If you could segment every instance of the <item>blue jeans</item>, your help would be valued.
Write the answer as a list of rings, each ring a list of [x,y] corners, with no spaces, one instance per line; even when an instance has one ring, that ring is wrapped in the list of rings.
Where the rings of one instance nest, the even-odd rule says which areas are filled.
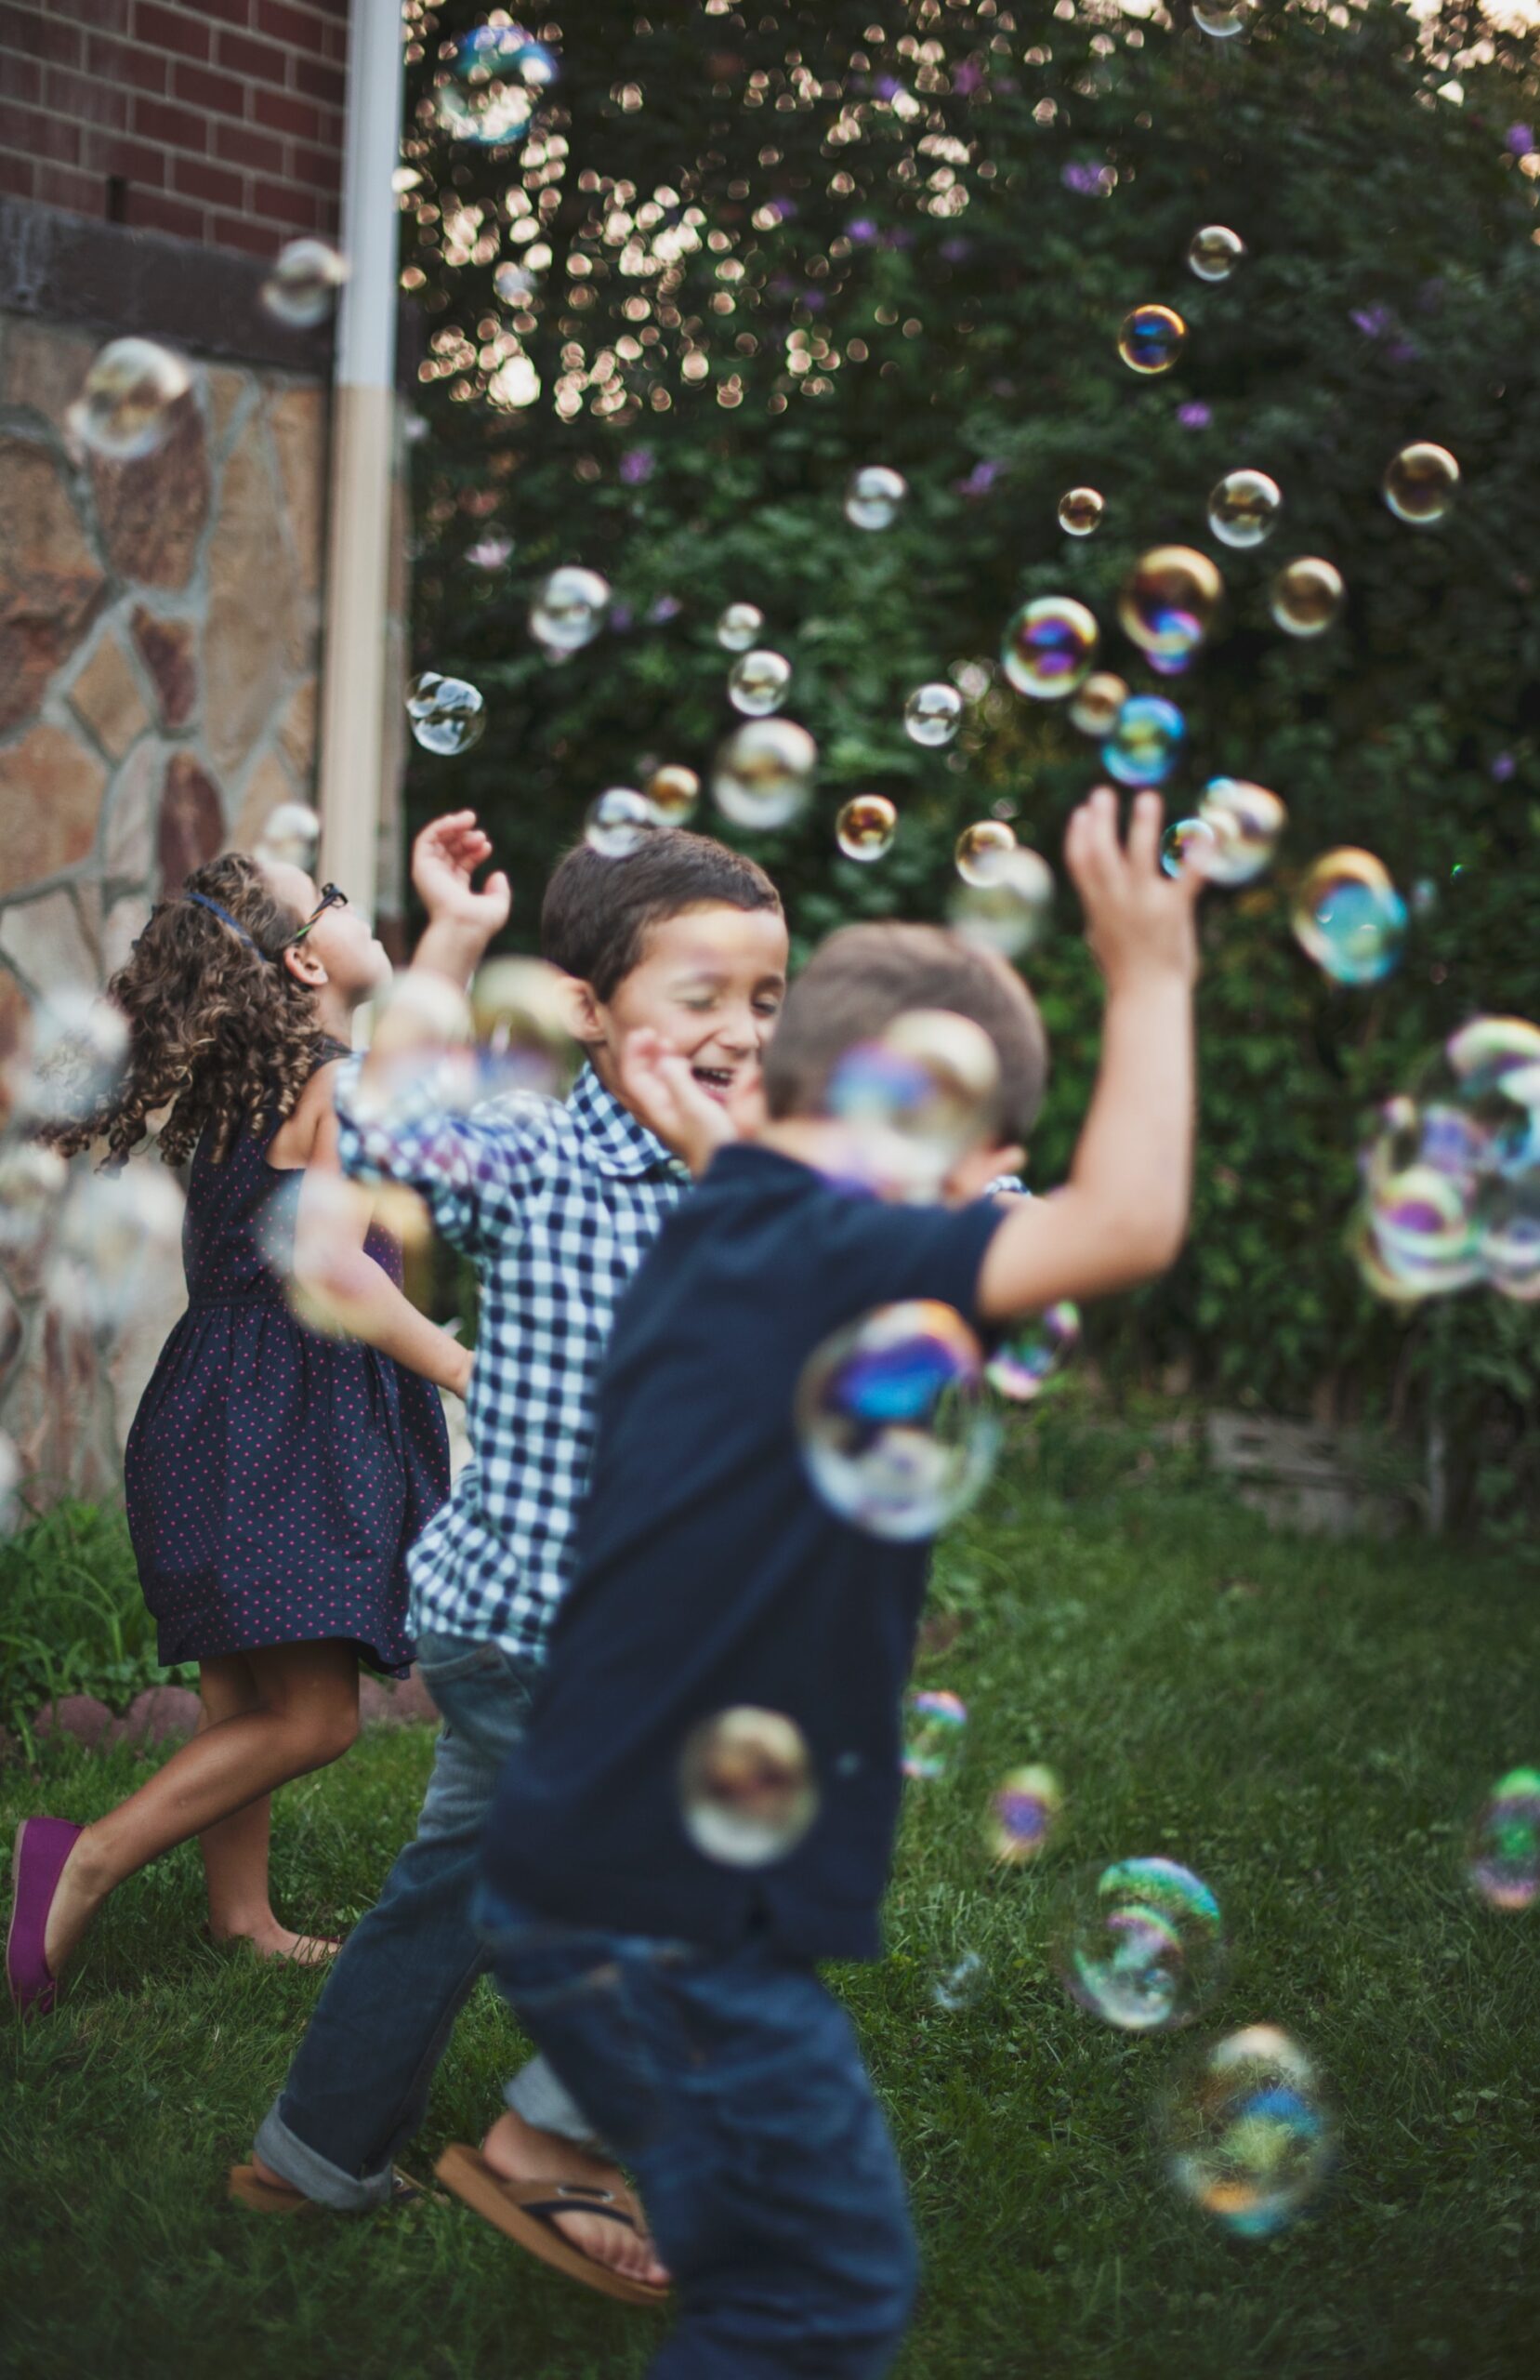
[[[336,1958],[282,2091],[256,2135],[256,2154],[306,2196],[334,2208],[361,2212],[389,2200],[393,2161],[425,2119],[431,2082],[459,2011],[490,1961],[471,1918],[482,1830],[502,1766],[525,1728],[535,1672],[490,1642],[425,1633],[417,1647],[423,1675],[444,1720],[415,1837],[398,1856],[378,1902],[350,1934]],[[589,2125],[542,2059],[537,2058],[508,2086],[507,2101],[527,2122],[590,2147],[598,2146]]]
[[[498,1983],[524,2025],[604,2136],[636,2172],[659,2254],[675,2277],[680,2320],[651,2367],[652,2380],[878,2380],[897,2355],[913,2305],[916,2262],[902,2179],[848,2018],[809,1970],[751,1941],[731,1953],[555,1924],[483,1891],[477,1907]]]

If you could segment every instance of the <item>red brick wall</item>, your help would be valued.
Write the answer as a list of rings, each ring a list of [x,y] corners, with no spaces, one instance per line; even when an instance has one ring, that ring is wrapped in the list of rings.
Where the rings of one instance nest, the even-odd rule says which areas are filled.
[[[96,218],[270,257],[285,239],[308,232],[336,235],[342,153],[348,0],[0,0],[0,192]]]

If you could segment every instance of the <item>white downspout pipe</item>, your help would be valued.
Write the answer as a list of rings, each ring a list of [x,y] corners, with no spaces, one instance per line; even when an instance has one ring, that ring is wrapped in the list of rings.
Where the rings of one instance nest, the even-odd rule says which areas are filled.
[[[321,867],[365,914],[374,915],[377,879],[395,410],[394,392],[399,214],[392,181],[399,158],[403,63],[399,0],[350,0],[341,239],[350,270],[341,296],[336,341],[330,462],[329,533],[318,801],[322,824]]]

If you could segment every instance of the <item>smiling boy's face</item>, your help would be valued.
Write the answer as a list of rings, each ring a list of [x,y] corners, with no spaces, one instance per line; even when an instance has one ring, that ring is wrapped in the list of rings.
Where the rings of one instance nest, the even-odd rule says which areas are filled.
[[[607,1087],[615,1087],[614,1060],[627,1034],[643,1026],[658,1032],[688,1061],[706,1093],[725,1104],[754,1069],[775,1025],[785,993],[789,945],[784,919],[778,911],[709,903],[689,907],[650,927],[641,959],[617,985],[609,1001],[599,1001],[588,985],[578,984],[579,1037]]]

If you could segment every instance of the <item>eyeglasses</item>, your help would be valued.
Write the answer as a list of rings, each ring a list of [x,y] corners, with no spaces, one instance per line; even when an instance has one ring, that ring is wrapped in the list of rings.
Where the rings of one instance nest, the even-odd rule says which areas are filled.
[[[322,888],[321,898],[317,906],[285,947],[292,947],[301,943],[323,914],[333,906],[348,906],[348,896],[333,883],[327,883]]]

